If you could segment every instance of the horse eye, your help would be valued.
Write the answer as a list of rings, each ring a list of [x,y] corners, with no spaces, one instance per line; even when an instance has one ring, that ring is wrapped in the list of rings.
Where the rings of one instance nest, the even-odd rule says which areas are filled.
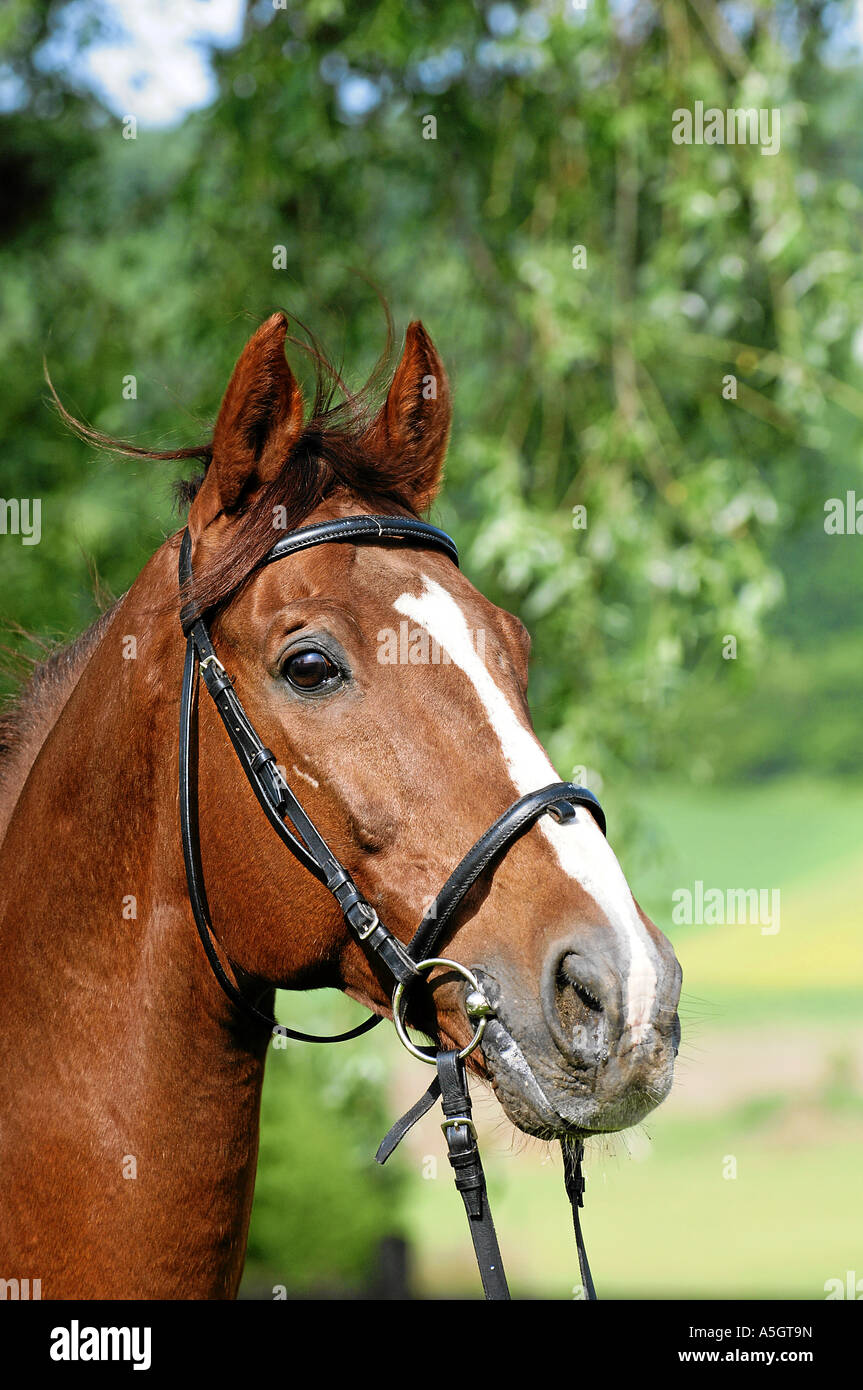
[[[339,674],[338,669],[334,664],[321,650],[307,649],[296,654],[289,659],[283,669],[283,674],[292,685],[301,690],[312,690],[320,688]]]

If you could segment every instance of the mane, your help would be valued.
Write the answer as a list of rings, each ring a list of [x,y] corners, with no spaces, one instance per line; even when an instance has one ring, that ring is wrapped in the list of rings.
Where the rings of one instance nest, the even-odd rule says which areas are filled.
[[[393,343],[393,324],[385,304],[387,327],[386,345],[364,386],[352,392],[309,328],[296,319],[309,341],[288,333],[287,340],[311,359],[315,374],[315,392],[309,415],[278,475],[255,495],[238,518],[219,557],[206,574],[196,580],[194,599],[201,611],[216,608],[234,594],[272,545],[274,508],[283,508],[285,530],[294,529],[322,502],[336,493],[350,493],[374,509],[416,515],[409,500],[410,486],[422,466],[414,460],[390,458],[369,428],[382,397],[381,385],[389,370]],[[61,402],[46,371],[46,378],[59,414],[71,430],[88,444],[123,455],[168,461],[196,459],[204,470],[174,485],[179,508],[187,509],[196,496],[212,460],[212,440],[178,450],[151,450],[108,436],[75,418]]]

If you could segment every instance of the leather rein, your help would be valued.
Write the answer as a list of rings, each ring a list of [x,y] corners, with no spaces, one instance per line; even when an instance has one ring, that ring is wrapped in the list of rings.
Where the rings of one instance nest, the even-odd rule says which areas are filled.
[[[467,891],[546,813],[561,823],[574,822],[578,806],[589,810],[605,833],[605,817],[597,798],[587,789],[564,781],[524,795],[511,805],[467,852],[425,913],[411,941],[404,945],[386,926],[326,842],[284,778],[273,752],[264,745],[244,710],[230,678],[214,650],[205,617],[189,599],[180,612],[186,647],[181,696],[179,740],[179,793],[182,842],[189,899],[202,945],[217,981],[237,1011],[256,1027],[299,1041],[322,1043],[346,1041],[368,1032],[383,1020],[377,1013],[346,1032],[326,1037],[287,1028],[244,996],[231,967],[224,965],[212,924],[203,876],[197,818],[197,677],[200,673],[248,780],[271,826],[290,852],[335,897],[349,931],[372,963],[381,963],[393,981],[392,1013],[398,1036],[413,1055],[437,1068],[434,1080],[419,1101],[394,1125],[377,1151],[376,1160],[383,1164],[410,1128],[441,1098],[448,1155],[465,1207],[486,1299],[499,1301],[510,1297],[489,1205],[468,1090],[464,1061],[481,1041],[488,1019],[496,1015],[475,975],[463,965],[435,953]],[[406,1032],[404,1017],[408,991],[434,966],[444,966],[462,976],[469,987],[464,1007],[476,1030],[470,1042],[461,1051],[416,1047]],[[458,552],[452,539],[436,527],[414,518],[358,515],[308,526],[281,537],[255,569],[322,543],[384,540],[439,550],[458,566]],[[583,1204],[583,1140],[561,1139],[564,1181],[571,1205],[583,1296],[596,1298],[580,1227],[579,1209]],[[180,595],[192,594],[191,537],[186,529],[179,548]]]

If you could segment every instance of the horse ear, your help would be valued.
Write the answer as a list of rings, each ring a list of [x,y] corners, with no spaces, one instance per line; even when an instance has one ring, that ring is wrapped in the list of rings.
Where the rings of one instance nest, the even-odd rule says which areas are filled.
[[[433,343],[420,322],[414,321],[407,329],[404,351],[384,404],[366,432],[365,438],[375,455],[392,455],[392,481],[408,499],[415,511],[422,512],[431,505],[440,487],[451,422],[451,398],[447,376]]]
[[[245,347],[235,367],[221,405],[213,437],[212,456],[206,475],[190,511],[189,524],[194,534],[199,534],[221,513],[237,512],[246,498],[278,475],[303,428],[303,400],[301,390],[287,363],[284,348],[288,324],[285,314],[277,311],[255,333]]]

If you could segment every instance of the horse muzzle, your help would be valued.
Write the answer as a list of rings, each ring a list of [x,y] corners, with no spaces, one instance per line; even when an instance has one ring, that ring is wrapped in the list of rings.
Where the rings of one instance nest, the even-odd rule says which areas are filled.
[[[655,996],[634,1024],[628,1021],[622,1006],[622,980],[608,959],[588,958],[565,947],[550,951],[537,997],[534,990],[524,991],[503,972],[472,967],[494,1014],[487,1021],[481,1048],[494,1091],[510,1119],[523,1131],[547,1138],[617,1131],[638,1123],[669,1094],[680,1037],[677,1009],[682,973],[670,947],[663,957]]]

